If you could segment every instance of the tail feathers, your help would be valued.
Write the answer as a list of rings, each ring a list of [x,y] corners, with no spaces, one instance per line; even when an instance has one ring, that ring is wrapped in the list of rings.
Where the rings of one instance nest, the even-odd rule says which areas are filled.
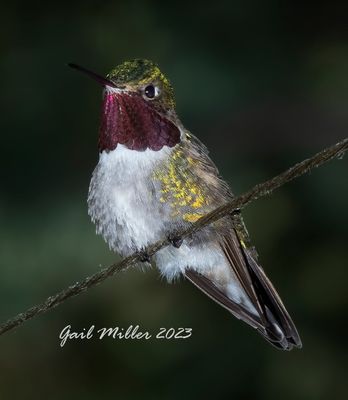
[[[294,347],[301,347],[301,342],[295,339],[291,333],[287,333],[286,328],[279,323],[274,316],[267,307],[265,309],[267,317],[268,326],[266,328],[266,335],[260,332],[264,337],[267,341],[277,348],[281,350],[290,350]]]
[[[255,292],[257,296],[258,304],[255,304],[255,313],[246,307],[233,301],[224,291],[213,282],[205,276],[191,269],[186,269],[185,276],[196,286],[211,298],[229,311],[236,317],[242,320],[254,328],[270,343],[277,348],[283,350],[290,350],[295,347],[300,348],[302,344],[296,329],[292,321],[273,286],[265,275],[262,270],[253,259],[258,270],[254,272],[252,266],[250,275]]]
[[[266,328],[269,333],[275,334],[279,341],[274,342],[270,341],[274,346],[286,350],[290,350],[294,347],[301,348],[302,344],[298,332],[279,295],[261,267],[255,260],[249,251],[245,251],[245,255],[251,278],[258,295],[259,301],[264,311],[264,315],[269,325]]]

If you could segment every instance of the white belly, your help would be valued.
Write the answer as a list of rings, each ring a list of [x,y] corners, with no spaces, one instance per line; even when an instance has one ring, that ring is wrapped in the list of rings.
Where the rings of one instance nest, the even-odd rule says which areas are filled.
[[[100,155],[100,159],[92,177],[88,198],[89,214],[96,225],[97,233],[102,235],[112,250],[126,256],[166,237],[170,223],[170,211],[160,202],[154,186],[155,182],[152,178],[152,174],[157,164],[164,161],[169,156],[171,149],[165,148],[158,152],[148,150],[141,152],[130,150],[119,144],[114,151],[108,153],[104,152]],[[163,249],[155,255],[155,261],[162,274],[169,280],[174,279],[189,266],[202,271],[211,271],[215,266],[225,264],[224,256],[220,249],[212,243],[197,244],[193,247],[185,241],[179,249],[172,246]]]
[[[156,152],[151,150],[140,152],[128,149],[119,144],[116,149],[108,153],[104,152],[100,155],[100,160],[93,174],[90,186],[88,199],[89,213],[97,228],[97,233],[102,235],[112,249],[123,255],[127,255],[146,246],[159,239],[163,236],[163,228],[165,216],[158,200],[152,178],[152,174],[158,163],[163,162],[169,155],[172,149],[166,148]]]
[[[103,152],[100,156],[99,162],[93,174],[89,189],[88,204],[89,214],[96,225],[97,233],[102,235],[111,249],[125,256],[141,249],[165,237],[170,232],[167,232],[170,213],[159,200],[152,174],[154,170],[159,164],[167,159],[172,149],[164,147],[161,151],[148,150],[141,152],[130,150],[119,144],[116,149],[110,152]],[[186,268],[192,268],[207,276],[211,276],[216,283],[222,287],[226,287],[227,292],[234,301],[248,303],[247,299],[218,244],[212,238],[209,242],[190,244],[185,240],[180,248],[169,246],[157,252],[154,257],[161,274],[171,281],[184,272]]]

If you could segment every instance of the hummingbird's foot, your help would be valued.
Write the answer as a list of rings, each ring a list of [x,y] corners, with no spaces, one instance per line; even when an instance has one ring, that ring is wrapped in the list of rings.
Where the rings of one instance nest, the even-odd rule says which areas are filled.
[[[240,215],[241,213],[241,209],[239,208],[235,208],[237,209],[234,209],[231,213],[232,216],[236,215]]]
[[[169,242],[176,248],[180,248],[183,242],[183,239],[179,236],[174,234],[170,234],[168,237]]]
[[[142,262],[146,262],[151,263],[151,260],[149,255],[145,250],[141,250],[137,252],[140,258],[141,263]]]

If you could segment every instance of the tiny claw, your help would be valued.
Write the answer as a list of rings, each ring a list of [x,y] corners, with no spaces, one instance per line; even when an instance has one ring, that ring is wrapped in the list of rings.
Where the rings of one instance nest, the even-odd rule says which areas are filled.
[[[151,262],[149,254],[144,250],[140,250],[138,253],[141,262],[146,262],[150,263]]]
[[[241,209],[239,208],[234,209],[231,213],[232,217],[233,215],[237,215],[241,214]]]
[[[169,235],[168,238],[169,242],[176,248],[180,248],[183,242],[183,240],[180,236],[173,234],[171,235]]]

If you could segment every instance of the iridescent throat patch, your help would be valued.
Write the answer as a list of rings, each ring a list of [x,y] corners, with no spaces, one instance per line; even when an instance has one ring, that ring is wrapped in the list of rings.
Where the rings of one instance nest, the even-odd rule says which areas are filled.
[[[132,150],[142,151],[149,149],[156,151],[160,150],[163,146],[174,147],[180,140],[180,132],[176,125],[164,116],[163,116],[150,104],[139,95],[133,94],[106,93],[103,101],[102,116],[99,134],[99,151],[107,150],[110,151],[116,148],[117,144],[121,144]]]

